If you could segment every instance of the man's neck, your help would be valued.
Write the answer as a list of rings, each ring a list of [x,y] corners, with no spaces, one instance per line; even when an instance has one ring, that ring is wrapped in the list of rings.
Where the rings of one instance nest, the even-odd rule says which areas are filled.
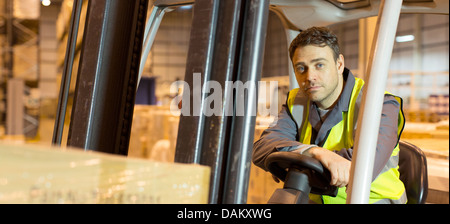
[[[344,79],[341,89],[340,87],[340,92],[336,99],[335,99],[331,105],[326,105],[319,103],[321,102],[316,102],[316,106],[321,109],[324,110],[329,110],[333,108],[338,102],[341,96],[346,83],[346,82]]]

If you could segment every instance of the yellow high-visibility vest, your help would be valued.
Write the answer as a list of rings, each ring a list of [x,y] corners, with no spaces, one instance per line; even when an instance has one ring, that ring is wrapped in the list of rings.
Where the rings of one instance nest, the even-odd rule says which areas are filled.
[[[389,160],[386,165],[376,179],[371,184],[369,203],[405,203],[406,199],[405,188],[403,182],[399,178],[398,164],[399,150],[398,142]],[[353,134],[354,130],[355,118],[358,114],[355,115],[355,110],[357,98],[364,84],[363,80],[355,77],[355,84],[352,90],[348,111],[342,111],[342,120],[331,129],[322,147],[332,151],[338,151],[344,148],[352,148],[354,144]],[[287,103],[289,110],[292,115],[296,113],[296,108],[303,109],[303,121],[296,121],[299,127],[299,141],[305,144],[311,144],[312,126],[308,119],[310,100],[305,101],[307,104],[300,107],[295,107],[297,94],[301,94],[298,88],[290,91],[288,96]],[[334,204],[345,204],[347,196],[345,187],[339,188],[337,197],[332,197],[324,195],[322,196],[310,194],[310,198],[317,203]],[[387,92],[384,93],[394,96],[400,105],[400,109],[398,119],[398,141],[404,126],[404,117],[402,109],[402,99]]]

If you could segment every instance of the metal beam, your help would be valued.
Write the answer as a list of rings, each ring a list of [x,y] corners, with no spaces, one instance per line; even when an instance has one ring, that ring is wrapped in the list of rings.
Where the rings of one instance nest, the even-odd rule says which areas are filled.
[[[244,83],[251,82],[255,88],[260,76],[268,14],[268,1],[207,1],[197,0],[194,6],[194,13],[185,79],[190,88],[183,94],[189,94],[189,102],[183,102],[183,107],[190,106],[190,115],[181,114],[175,158],[175,162],[196,163],[211,166],[211,175],[209,203],[246,203],[248,179],[250,168],[250,157],[256,114],[256,100],[257,88],[248,89],[251,94],[242,95],[243,102],[235,100],[241,92],[237,88],[234,96],[232,88],[225,88],[237,81]],[[209,86],[203,86],[213,81],[221,87],[221,102],[214,102],[214,108],[221,103],[221,114],[208,115],[212,102],[208,101],[207,97],[214,93],[209,93]],[[237,103],[250,105],[244,109],[244,115],[229,114],[229,109],[234,110]],[[195,78],[193,73],[201,73],[201,81]]]
[[[155,2],[153,4],[154,6],[161,7],[177,6],[181,5],[192,4],[194,3],[194,0],[155,0]]]
[[[195,85],[211,81],[217,82],[224,88],[226,81],[232,81],[235,76],[237,55],[237,48],[239,37],[239,32],[242,7],[242,1],[196,1],[194,8],[194,14],[185,80],[190,85],[190,102],[195,106],[194,100],[204,101],[208,94],[198,93]],[[222,199],[223,170],[224,162],[224,151],[228,145],[227,141],[230,123],[230,117],[225,116],[225,111],[232,99],[228,98],[229,94],[222,89],[223,102],[214,102],[215,106],[222,103],[222,113],[205,116],[204,108],[192,108],[190,116],[181,115],[180,120],[179,133],[175,158],[175,162],[196,163],[211,166],[211,171],[209,203],[221,203]],[[193,76],[194,73],[200,73],[202,82],[197,83]],[[205,89],[200,86],[200,90]],[[202,99],[197,99],[198,95]]]
[[[357,131],[355,139],[353,160],[352,162],[347,203],[356,204],[367,204],[369,201],[369,197],[372,179],[373,168],[383,103],[384,93],[386,86],[390,61],[402,4],[402,0],[396,1],[388,1],[384,0],[381,4],[375,34],[375,38],[372,47],[368,68],[368,74],[363,92],[363,96],[361,106],[358,117],[360,118],[357,127]]]
[[[137,86],[140,86],[139,85],[145,65],[146,62],[158,30],[163,17],[165,13],[167,10],[168,12],[167,7],[162,7],[156,6],[154,5],[151,10],[151,12],[146,24],[145,32],[144,37],[144,41],[142,53],[140,61],[139,78],[138,76]]]
[[[7,86],[8,81],[14,77],[13,72],[14,61],[13,58],[13,34],[14,36],[13,27],[13,1],[4,1],[4,18],[3,23],[5,31],[4,30],[5,38],[4,37],[5,43],[2,43],[1,47],[3,48],[0,55],[2,58],[2,65],[3,69],[1,69],[0,74],[1,75],[0,80],[3,86],[4,83],[4,88],[1,89],[4,98],[0,99],[5,107],[9,103],[7,99],[8,93]],[[7,126],[8,121],[7,114],[7,110],[0,113],[0,124]]]
[[[61,145],[63,131],[68,99],[73,67],[73,62],[74,62],[78,31],[80,18],[82,7],[82,0],[74,0],[73,3],[73,7],[69,29],[68,36],[67,45],[64,64],[62,76],[61,81],[59,97],[53,133],[52,144],[57,145]]]
[[[68,145],[81,148],[110,153],[124,155],[128,155],[128,149],[137,83],[147,10],[148,0],[130,0],[126,1],[104,0],[89,1],[82,48],[71,119],[69,130]]]
[[[253,144],[256,117],[258,93],[258,82],[261,78],[261,72],[265,46],[265,42],[269,12],[269,0],[251,0],[246,2],[243,21],[239,65],[237,81],[244,83],[253,83],[253,85],[248,85],[247,93],[237,90],[236,97],[243,97],[243,102],[237,99],[234,100],[236,110],[238,104],[243,104],[245,109],[243,116],[235,115],[233,118],[227,162],[224,187],[224,196],[223,203],[239,204],[246,203],[251,163],[251,156]]]
[[[242,13],[243,1],[238,0],[236,1],[221,1],[219,7],[221,9],[218,15],[213,59],[209,79],[218,82],[222,88],[222,115],[217,115],[205,116],[204,134],[202,139],[201,164],[207,164],[211,165],[214,175],[211,176],[210,198],[210,202],[219,203],[223,202],[222,194],[224,177],[223,175],[226,163],[226,155],[229,144],[230,129],[232,117],[227,116],[227,111],[233,101],[232,96],[232,92],[225,88],[227,82],[233,81],[236,75],[237,63],[239,53],[238,48],[239,47],[240,29]],[[210,102],[206,102],[206,106],[210,106]],[[214,102],[215,105],[220,102]]]
[[[202,101],[205,97],[199,94],[196,88],[194,92],[194,73],[201,73],[201,80],[207,81],[211,73],[211,62],[213,55],[215,32],[219,5],[219,1],[204,1],[200,0],[195,2],[193,9],[193,18],[186,66],[185,81],[190,87],[187,91],[186,89],[183,94],[189,94],[189,103],[192,104],[187,106],[188,102],[183,102],[183,108],[189,106],[190,109],[189,114],[181,114],[178,132],[178,137],[175,156],[175,162],[188,163],[196,163],[200,164],[201,147],[204,129],[204,117],[200,108],[194,108],[190,105],[198,106],[194,101]],[[200,99],[196,98],[198,95]],[[193,116],[195,112],[196,116]]]

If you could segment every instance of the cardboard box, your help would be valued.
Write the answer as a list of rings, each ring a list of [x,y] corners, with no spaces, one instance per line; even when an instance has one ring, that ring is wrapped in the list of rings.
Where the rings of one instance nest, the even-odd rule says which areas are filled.
[[[147,160],[130,158],[122,156],[83,150],[20,144],[7,145],[0,143],[0,203],[13,203],[26,204],[30,203],[47,204],[57,204],[61,203],[92,204],[98,203],[102,204],[143,203],[168,204],[172,203],[189,204],[195,204],[208,203],[208,198],[210,171],[209,167],[192,164],[183,164],[156,162]]]

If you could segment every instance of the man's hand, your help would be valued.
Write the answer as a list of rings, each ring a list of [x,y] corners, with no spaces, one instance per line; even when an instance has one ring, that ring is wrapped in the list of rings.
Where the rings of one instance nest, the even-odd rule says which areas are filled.
[[[320,161],[323,165],[326,168],[330,171],[331,175],[331,180],[330,185],[339,187],[343,187],[348,185],[350,173],[351,161],[344,158],[329,150],[322,148],[318,147],[314,147],[305,152],[314,158]]]

